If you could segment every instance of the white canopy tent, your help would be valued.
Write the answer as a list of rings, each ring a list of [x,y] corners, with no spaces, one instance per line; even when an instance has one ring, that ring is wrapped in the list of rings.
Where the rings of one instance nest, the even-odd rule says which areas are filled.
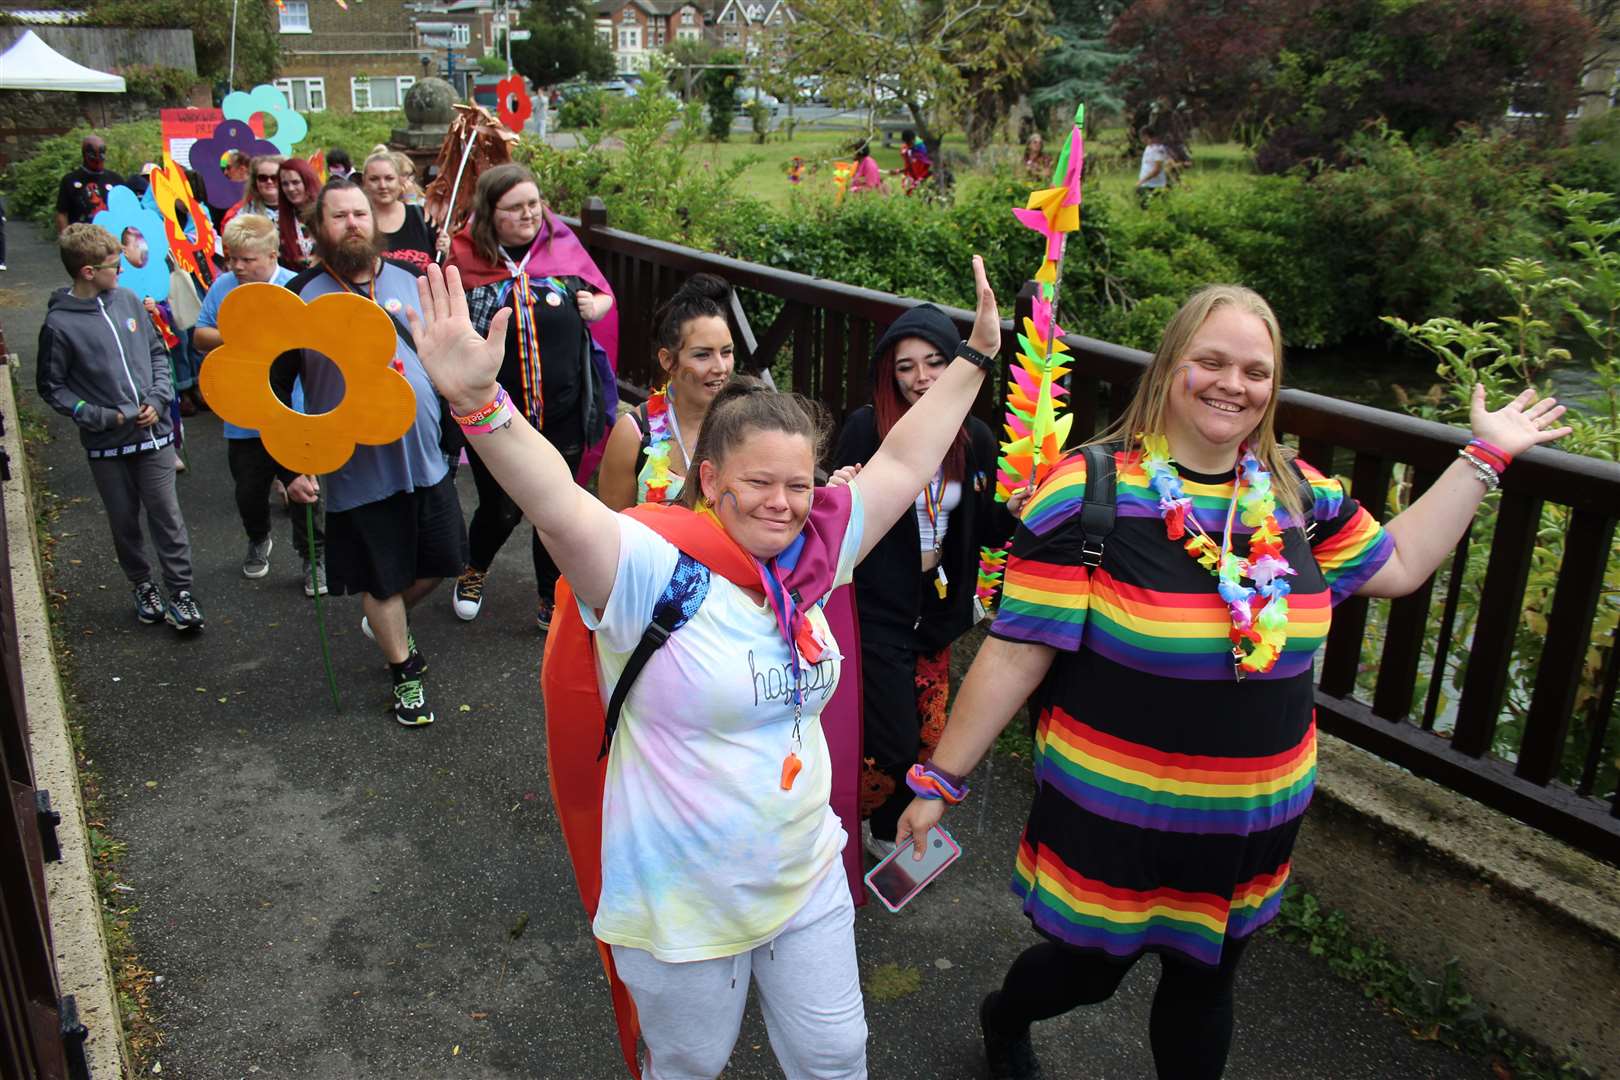
[[[59,54],[31,30],[24,33],[0,58],[0,89],[43,91],[123,93],[127,89],[123,77],[87,68]]]

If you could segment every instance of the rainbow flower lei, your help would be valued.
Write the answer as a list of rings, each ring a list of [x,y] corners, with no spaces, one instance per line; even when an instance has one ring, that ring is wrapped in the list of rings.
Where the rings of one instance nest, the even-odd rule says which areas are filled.
[[[646,461],[638,478],[645,486],[647,504],[661,504],[669,501],[670,472],[669,461],[672,439],[672,433],[668,412],[670,406],[667,395],[667,388],[660,388],[648,396],[647,411],[650,440],[646,453]]]
[[[1170,540],[1184,541],[1184,549],[1217,577],[1219,594],[1228,607],[1232,628],[1230,634],[1236,678],[1242,679],[1246,673],[1264,673],[1272,670],[1287,640],[1287,597],[1291,589],[1286,577],[1295,574],[1284,555],[1271,478],[1246,443],[1243,447],[1233,501],[1229,508],[1223,540],[1218,546],[1191,515],[1192,499],[1184,494],[1181,478],[1169,454],[1168,441],[1164,435],[1141,435],[1142,466],[1159,498],[1159,508]],[[1240,558],[1230,549],[1234,511],[1238,512],[1244,524],[1252,527],[1248,558]]]

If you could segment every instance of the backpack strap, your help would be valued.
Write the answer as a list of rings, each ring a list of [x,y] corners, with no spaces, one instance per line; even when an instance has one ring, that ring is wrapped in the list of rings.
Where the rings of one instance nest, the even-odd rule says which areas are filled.
[[[604,714],[604,732],[598,760],[605,758],[627,696],[645,665],[668,638],[694,615],[707,595],[711,578],[709,568],[683,551],[679,556],[674,572],[655,604],[652,619],[629,658],[613,690]]]
[[[1086,477],[1085,492],[1080,514],[1080,522],[1082,533],[1082,565],[1093,570],[1101,564],[1105,543],[1114,528],[1117,515],[1116,495],[1117,477],[1114,453],[1118,447],[1113,444],[1092,444],[1082,448],[1086,463]]]

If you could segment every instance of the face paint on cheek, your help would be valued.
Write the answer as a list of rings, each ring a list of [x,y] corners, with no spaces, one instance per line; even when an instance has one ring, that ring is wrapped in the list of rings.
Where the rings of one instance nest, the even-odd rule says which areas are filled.
[[[742,512],[740,501],[732,489],[728,488],[721,495],[716,505],[718,509],[724,506],[728,498],[731,502],[733,511],[741,516]]]

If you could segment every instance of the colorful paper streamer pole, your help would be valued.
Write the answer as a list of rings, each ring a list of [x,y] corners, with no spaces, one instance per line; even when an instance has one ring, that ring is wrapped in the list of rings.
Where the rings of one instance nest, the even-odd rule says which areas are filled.
[[[1010,539],[999,548],[982,547],[976,585],[976,595],[987,616],[994,616],[997,600],[997,595],[1001,587],[1006,561],[1011,545]]]
[[[1063,333],[1056,321],[1067,235],[1079,229],[1084,157],[1084,104],[1077,107],[1072,129],[1053,172],[1051,187],[1032,192],[1025,207],[1012,210],[1020,223],[1045,237],[1044,258],[1034,280],[1040,285],[1034,303],[1033,318],[1026,318],[1008,396],[1005,428],[1008,438],[1002,445],[998,466],[996,498],[1003,502],[1018,488],[1038,485],[1061,457],[1074,417],[1060,414],[1059,399],[1068,393],[1058,382],[1070,369],[1060,365],[1066,348],[1059,339]]]

